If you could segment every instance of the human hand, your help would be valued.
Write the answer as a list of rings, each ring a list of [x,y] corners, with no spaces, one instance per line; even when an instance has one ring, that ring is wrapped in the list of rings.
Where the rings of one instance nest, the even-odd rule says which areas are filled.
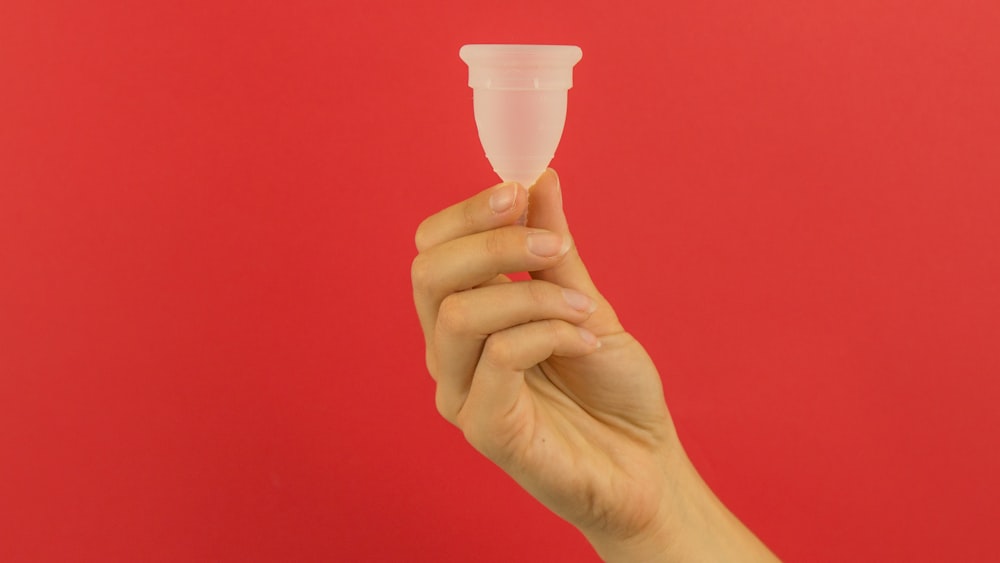
[[[501,184],[426,219],[416,232],[418,254],[412,269],[414,297],[426,341],[428,368],[437,383],[436,403],[440,414],[460,428],[472,445],[506,471],[533,496],[581,530],[605,559],[679,561],[683,554],[700,553],[698,534],[711,541],[703,524],[712,522],[726,530],[735,521],[705,486],[685,456],[666,407],[658,371],[640,344],[623,328],[610,305],[596,289],[574,245],[562,208],[558,177],[551,170],[542,175],[530,192],[515,184]],[[531,271],[531,280],[512,282],[506,274]],[[527,224],[516,222],[528,208]]]

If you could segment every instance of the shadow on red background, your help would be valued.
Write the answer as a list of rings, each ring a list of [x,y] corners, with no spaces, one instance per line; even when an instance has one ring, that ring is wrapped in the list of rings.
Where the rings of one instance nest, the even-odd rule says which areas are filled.
[[[460,45],[472,42],[574,43],[582,47],[564,140],[556,158],[575,235],[599,285],[657,360],[682,437],[710,485],[781,557],[800,561],[988,561],[998,511],[1000,330],[1000,7],[986,2],[643,3],[354,3],[5,3],[0,13],[0,561],[593,561],[581,536],[541,508],[479,456],[436,414],[407,283],[413,231],[421,218],[494,182],[476,138]]]

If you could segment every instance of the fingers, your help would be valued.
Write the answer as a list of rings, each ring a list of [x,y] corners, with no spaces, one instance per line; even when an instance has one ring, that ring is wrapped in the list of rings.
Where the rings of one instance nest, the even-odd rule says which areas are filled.
[[[524,390],[524,371],[553,356],[573,357],[593,352],[601,344],[595,334],[607,335],[621,329],[613,312],[599,294],[575,248],[563,211],[558,177],[549,169],[531,189],[527,227],[517,223],[528,209],[529,194],[522,186],[510,183],[497,185],[422,222],[414,238],[419,252],[411,271],[415,301],[428,347],[428,366],[438,382],[438,407],[443,415],[463,428],[474,445],[488,442],[479,436],[515,407]],[[534,281],[512,283],[504,274],[531,271]]]
[[[551,319],[577,324],[587,319],[596,307],[595,301],[583,294],[542,281],[528,281],[489,286],[449,295],[441,304],[432,344],[437,369],[434,376],[438,384],[438,410],[449,419],[457,413],[466,396],[486,341],[491,335],[519,325],[536,321]]]
[[[493,334],[486,340],[481,358],[464,402],[454,416],[471,444],[488,457],[496,461],[500,453],[498,449],[510,441],[504,434],[518,432],[511,424],[521,418],[518,409],[530,407],[530,402],[524,401],[525,385],[525,371],[552,356],[577,357],[592,353],[600,347],[600,342],[594,334],[582,328],[560,320],[547,320],[523,324]]]
[[[544,269],[556,264],[572,245],[567,236],[538,229],[510,226],[469,235],[434,246],[419,254],[414,261],[411,272],[416,306],[426,336],[431,336],[437,317],[437,313],[443,299],[450,294],[482,285],[496,279],[498,275],[514,272]]]
[[[454,205],[424,220],[419,227],[415,236],[415,241],[418,251],[422,252],[432,247],[448,241],[472,234],[515,223],[523,213],[528,203],[528,191],[522,186],[512,182],[506,182],[488,189],[467,200]]]

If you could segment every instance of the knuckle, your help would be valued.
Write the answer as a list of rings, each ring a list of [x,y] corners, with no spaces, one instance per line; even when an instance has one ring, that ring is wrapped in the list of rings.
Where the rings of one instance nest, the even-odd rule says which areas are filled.
[[[509,367],[514,363],[516,356],[516,347],[510,338],[501,333],[494,333],[486,339],[481,358],[492,366],[497,367]]]
[[[417,225],[417,231],[413,235],[413,242],[417,247],[417,252],[422,252],[442,241],[437,240],[433,234],[434,230],[433,225],[435,216],[431,216],[426,218]]]
[[[564,334],[563,330],[566,325],[562,322],[552,319],[548,319],[538,322],[542,325],[541,328],[539,337],[545,341],[546,341],[546,347],[552,349],[556,348]]]
[[[462,215],[464,226],[467,230],[475,230],[479,222],[477,210],[474,204],[475,200],[467,200],[462,206]]]
[[[542,305],[547,303],[550,298],[551,293],[549,285],[543,281],[535,280],[525,284],[528,297],[534,305]]]
[[[501,229],[495,229],[487,232],[485,240],[485,250],[488,255],[493,256],[499,256],[503,254],[505,243],[505,238]]]
[[[445,333],[452,334],[460,334],[469,331],[469,310],[466,301],[461,294],[451,294],[444,298],[439,307],[437,322],[439,330]]]
[[[423,289],[427,287],[430,281],[432,270],[425,254],[418,254],[413,260],[411,264],[411,282],[414,289]]]
[[[552,348],[555,348],[560,342],[572,329],[570,325],[563,321],[552,319],[550,319],[545,321],[547,325],[547,333],[550,339],[550,344]]]
[[[429,240],[428,227],[428,219],[424,219],[419,225],[414,236],[414,242],[418,251],[423,251],[431,246],[431,241]]]

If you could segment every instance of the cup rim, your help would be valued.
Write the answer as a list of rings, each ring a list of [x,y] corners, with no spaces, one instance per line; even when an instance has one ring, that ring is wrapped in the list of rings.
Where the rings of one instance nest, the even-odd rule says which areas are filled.
[[[459,57],[470,66],[477,65],[484,65],[510,67],[528,64],[534,66],[571,67],[582,59],[582,49],[577,45],[515,44],[468,44],[462,46],[459,52]]]

